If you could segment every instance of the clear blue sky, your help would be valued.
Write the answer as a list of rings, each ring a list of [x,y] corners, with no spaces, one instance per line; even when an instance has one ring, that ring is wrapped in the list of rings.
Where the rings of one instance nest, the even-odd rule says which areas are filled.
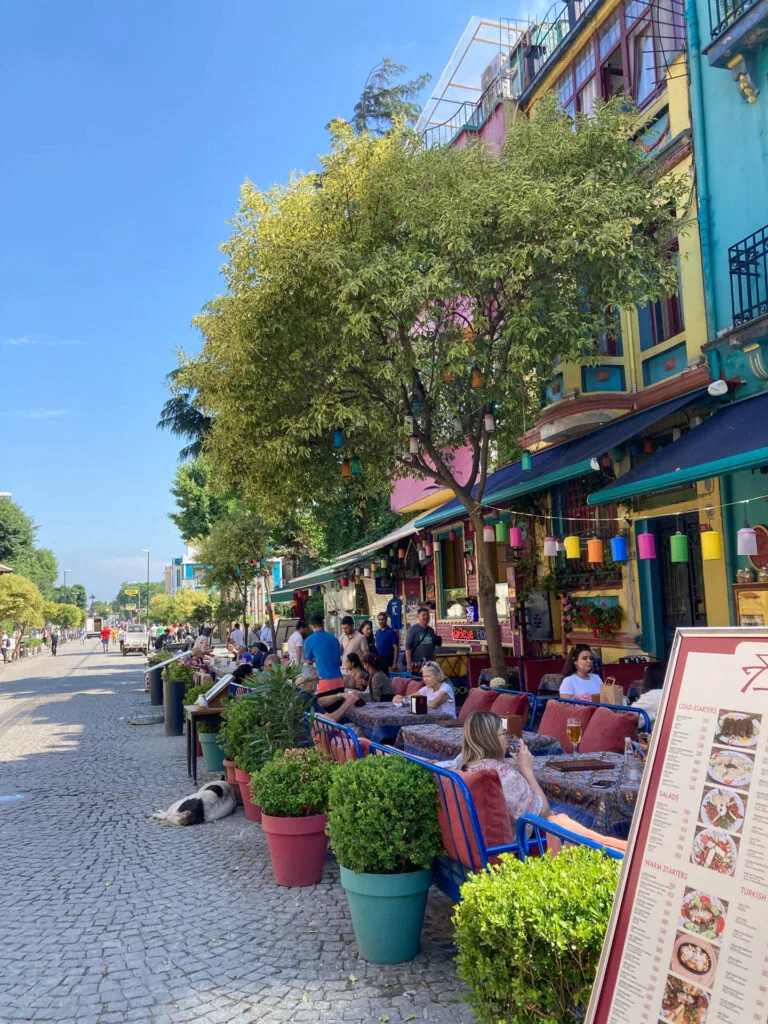
[[[349,116],[370,68],[384,55],[437,78],[472,14],[498,15],[460,0],[393,0],[379,4],[328,2],[263,3],[258,0],[69,0],[0,0],[0,126],[0,491],[9,491],[39,525],[39,542],[54,549],[61,567],[100,599],[112,599],[121,580],[146,578],[145,547],[151,550],[152,579],[161,579],[163,564],[183,547],[166,514],[173,508],[168,489],[176,464],[178,441],[154,428],[165,396],[163,377],[175,364],[175,349],[197,350],[199,342],[189,319],[221,289],[219,248],[245,177],[265,187],[311,165],[325,146],[324,124],[335,115]],[[501,13],[514,16],[515,0]]]

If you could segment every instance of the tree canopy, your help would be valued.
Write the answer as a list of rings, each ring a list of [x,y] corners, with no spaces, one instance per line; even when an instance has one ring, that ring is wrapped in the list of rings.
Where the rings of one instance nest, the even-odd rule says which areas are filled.
[[[42,626],[44,599],[38,588],[28,579],[15,573],[0,574],[0,622],[9,621],[14,629],[19,632],[19,639],[28,626]]]
[[[393,63],[390,58],[384,57],[369,73],[363,90],[354,110],[352,122],[357,132],[381,134],[389,130],[397,123],[410,125],[416,122],[421,109],[416,99],[432,78],[429,74],[423,74],[414,79],[404,82],[396,81],[409,70],[406,66]]]

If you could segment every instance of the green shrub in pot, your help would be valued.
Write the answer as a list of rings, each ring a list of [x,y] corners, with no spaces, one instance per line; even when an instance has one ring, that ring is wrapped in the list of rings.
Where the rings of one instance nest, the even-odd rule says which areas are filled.
[[[253,702],[255,723],[249,741],[260,764],[264,764],[273,757],[274,752],[297,747],[309,737],[303,714],[309,709],[308,695],[296,687],[296,680],[300,672],[298,668],[285,668],[279,665],[260,673],[252,684],[254,692],[241,699]]]
[[[599,960],[620,871],[620,863],[586,847],[571,847],[553,857],[529,858],[523,863],[511,855],[501,856],[500,863],[489,871],[473,875],[462,887],[462,901],[454,911],[458,974],[471,989],[470,1001],[478,1024],[579,1024],[583,1021]]]
[[[194,685],[194,676],[195,670],[191,666],[185,665],[178,661],[169,663],[163,670],[163,679],[167,682],[175,680],[182,680],[188,688]]]
[[[248,696],[244,696],[229,701],[222,712],[221,725],[219,738],[225,753],[225,757],[241,766],[241,762],[246,754],[246,749],[252,747],[252,735],[260,723],[260,709],[258,704]]]
[[[169,660],[175,656],[175,652],[166,651],[161,649],[150,654],[147,659],[147,666],[150,667],[155,666]]]

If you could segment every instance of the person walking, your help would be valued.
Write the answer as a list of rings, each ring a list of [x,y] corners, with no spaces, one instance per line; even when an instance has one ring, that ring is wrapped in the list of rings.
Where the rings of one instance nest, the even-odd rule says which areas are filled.
[[[51,652],[52,656],[57,656],[57,650],[60,637],[58,630],[54,627],[51,633]]]
[[[79,631],[79,635],[81,644],[81,646],[85,646],[86,635],[86,631],[85,627],[81,627]]]
[[[48,638],[49,636],[47,628],[44,627],[41,634],[44,646],[47,647],[48,645]]]
[[[120,649],[121,653],[123,650],[127,632],[125,628],[121,627],[118,631],[117,635]]]
[[[102,645],[103,653],[108,653],[108,649],[110,640],[111,632],[110,628],[108,626],[104,626],[101,631],[100,634]]]

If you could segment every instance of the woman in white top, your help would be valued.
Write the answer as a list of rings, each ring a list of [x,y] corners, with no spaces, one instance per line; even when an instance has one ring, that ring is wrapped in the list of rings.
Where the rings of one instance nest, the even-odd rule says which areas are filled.
[[[632,709],[642,709],[648,714],[651,726],[653,728],[658,713],[666,671],[666,662],[653,662],[648,665],[645,670],[641,697],[632,705]]]
[[[589,645],[577,644],[572,649],[567,657],[564,668],[564,677],[560,686],[559,693],[561,697],[574,697],[580,699],[591,700],[593,695],[599,695],[602,681],[598,675],[592,673],[593,659]]]
[[[456,718],[455,695],[452,686],[448,683],[442,670],[436,662],[425,662],[422,667],[422,677],[425,684],[417,693],[426,696],[428,709],[433,710],[439,708],[442,713]],[[392,704],[402,704],[404,698],[400,696],[394,696]]]

